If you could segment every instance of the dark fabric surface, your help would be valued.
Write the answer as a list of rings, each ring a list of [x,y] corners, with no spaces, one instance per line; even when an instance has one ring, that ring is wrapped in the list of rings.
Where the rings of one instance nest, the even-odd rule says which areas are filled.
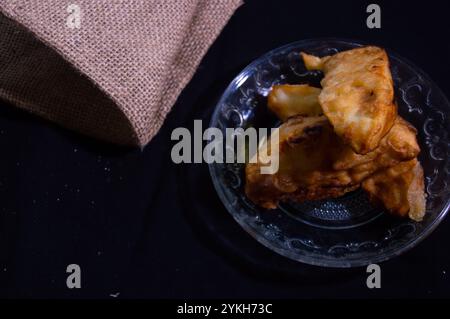
[[[238,10],[204,59],[194,78],[184,91],[156,138],[144,150],[119,148],[82,137],[18,110],[0,101],[0,297],[113,298],[111,294],[120,298],[172,298],[243,297],[251,298],[382,297],[450,297],[450,219],[446,219],[430,237],[410,252],[382,264],[382,289],[370,290],[366,287],[367,274],[364,268],[346,270],[326,269],[299,264],[274,254],[253,240],[232,220],[215,193],[205,165],[174,165],[170,158],[172,128],[193,125],[193,119],[203,119],[206,127],[217,99],[234,76],[248,63],[270,49],[300,39],[320,37],[337,37],[363,40],[389,48],[418,65],[450,96],[448,24],[448,11],[443,2],[378,2],[382,8],[382,30],[368,30],[365,25],[367,2],[355,1],[324,2],[288,1],[256,1],[248,1]],[[66,286],[66,266],[73,263],[80,264],[82,272],[82,288],[69,290]]]

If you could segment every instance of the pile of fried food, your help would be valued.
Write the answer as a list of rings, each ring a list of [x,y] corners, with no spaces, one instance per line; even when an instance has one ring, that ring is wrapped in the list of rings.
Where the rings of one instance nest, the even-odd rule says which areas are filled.
[[[372,203],[383,206],[387,211],[399,216],[409,216],[412,220],[421,221],[425,213],[424,171],[417,159],[420,149],[416,139],[416,128],[398,115],[388,57],[384,49],[373,46],[368,46],[345,51],[321,58],[301,52],[301,57],[308,70],[321,70],[324,75],[320,88],[305,85],[274,85],[268,97],[268,107],[283,122],[277,130],[277,141],[275,145],[279,147],[279,170],[273,174],[261,174],[261,162],[247,163],[245,192],[249,199],[259,206],[269,209],[276,208],[280,201],[294,201],[298,202],[338,197],[360,187],[367,193]],[[266,140],[266,146],[270,152],[271,143]]]

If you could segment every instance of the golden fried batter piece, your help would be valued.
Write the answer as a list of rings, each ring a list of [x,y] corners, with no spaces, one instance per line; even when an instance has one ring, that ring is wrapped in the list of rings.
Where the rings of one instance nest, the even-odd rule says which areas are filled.
[[[412,159],[418,155],[420,150],[416,137],[417,131],[414,126],[399,116],[398,115],[390,131],[381,140],[378,147],[373,151],[363,155],[355,153],[351,147],[342,148],[337,156],[333,166],[334,169],[339,170],[347,170],[353,168],[357,171],[360,170],[367,171],[369,167],[377,166],[378,167],[389,167],[399,162]]]
[[[304,84],[300,85],[291,85],[286,84],[282,85],[274,85],[271,90],[268,96],[268,108],[280,119],[284,121],[290,117],[297,115],[310,116],[314,116],[321,115],[323,112],[318,100],[321,89]]]
[[[373,46],[367,46],[346,51],[322,58],[315,57],[304,53],[301,54],[308,69],[321,69],[324,73],[324,77],[321,82],[322,90],[319,96],[319,101],[324,113],[330,121],[336,133],[358,154],[365,154],[377,148],[381,140],[391,128],[397,115],[397,110],[394,100],[393,80],[390,73],[388,56],[383,49]]]
[[[260,172],[261,163],[250,163],[246,165],[246,183],[245,190],[247,195],[254,203],[267,208],[275,208],[279,201],[288,199],[299,201],[321,199],[329,197],[337,197],[357,188],[363,180],[378,170],[395,165],[402,161],[409,160],[417,156],[419,149],[415,136],[416,132],[409,123],[399,118],[390,133],[385,136],[375,151],[365,155],[357,154],[336,135],[331,125],[325,116],[306,117],[296,116],[290,118],[278,128],[278,133],[273,135],[279,137],[278,144],[271,144],[279,148],[279,171],[272,175],[265,175]],[[266,146],[270,149],[270,145]]]
[[[307,70],[323,70],[324,64],[329,58],[329,56],[322,57],[318,57],[301,52],[301,56],[304,62],[305,66]]]
[[[297,201],[314,200],[331,197],[338,197],[355,188],[353,187],[337,187],[309,184],[297,181],[295,178],[308,173],[322,170],[330,166],[326,157],[328,147],[333,147],[336,137],[325,116],[311,117],[296,116],[290,118],[277,129],[270,138],[274,136],[279,138],[260,147],[267,147],[269,154],[271,146],[279,148],[279,171],[273,175],[261,174],[261,163],[248,163],[245,170],[246,176],[245,192],[248,198],[256,204],[264,208],[273,209],[277,207],[278,202],[290,199]],[[319,143],[314,143],[317,138]],[[309,157],[304,157],[307,152]]]
[[[362,187],[368,194],[372,202],[382,204],[390,213],[403,217],[408,215],[412,219],[416,221],[422,221],[426,208],[426,202],[424,190],[424,174],[421,166],[417,159],[413,160],[402,162],[392,167],[379,171],[367,179],[362,183]]]

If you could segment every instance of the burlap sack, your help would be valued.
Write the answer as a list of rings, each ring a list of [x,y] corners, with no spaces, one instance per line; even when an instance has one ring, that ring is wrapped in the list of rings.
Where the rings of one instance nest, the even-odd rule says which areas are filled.
[[[46,0],[39,1],[18,0],[0,0],[0,97],[16,105],[74,130],[108,141],[121,144],[144,145],[151,140],[161,126],[165,117],[181,91],[190,79],[204,54],[240,3],[240,0]],[[80,9],[80,19],[73,20],[73,3]]]

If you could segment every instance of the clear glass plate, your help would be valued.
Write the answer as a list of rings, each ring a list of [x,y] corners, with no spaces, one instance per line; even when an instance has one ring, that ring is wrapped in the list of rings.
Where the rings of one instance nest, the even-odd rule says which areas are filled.
[[[380,262],[399,255],[415,246],[436,228],[448,211],[450,204],[450,163],[449,118],[450,104],[442,92],[425,73],[408,61],[388,51],[400,115],[417,127],[419,143],[422,149],[419,159],[424,167],[427,198],[427,211],[424,220],[418,223],[408,219],[396,218],[371,205],[362,191],[358,190],[336,199],[301,203],[290,203],[280,204],[277,210],[266,210],[256,206],[246,198],[243,188],[245,181],[243,164],[210,164],[209,169],[215,187],[224,205],[238,223],[251,235],[261,243],[272,250],[291,259],[308,264],[331,267],[355,267]],[[363,45],[354,41],[333,39],[319,39],[295,42],[276,49],[260,57],[244,69],[231,83],[221,98],[213,114],[210,126],[220,128],[275,127],[278,121],[267,109],[267,95],[272,85],[286,83],[295,84],[306,83],[318,85],[322,76],[320,72],[306,70],[299,56],[301,50],[319,56],[331,54]]]

